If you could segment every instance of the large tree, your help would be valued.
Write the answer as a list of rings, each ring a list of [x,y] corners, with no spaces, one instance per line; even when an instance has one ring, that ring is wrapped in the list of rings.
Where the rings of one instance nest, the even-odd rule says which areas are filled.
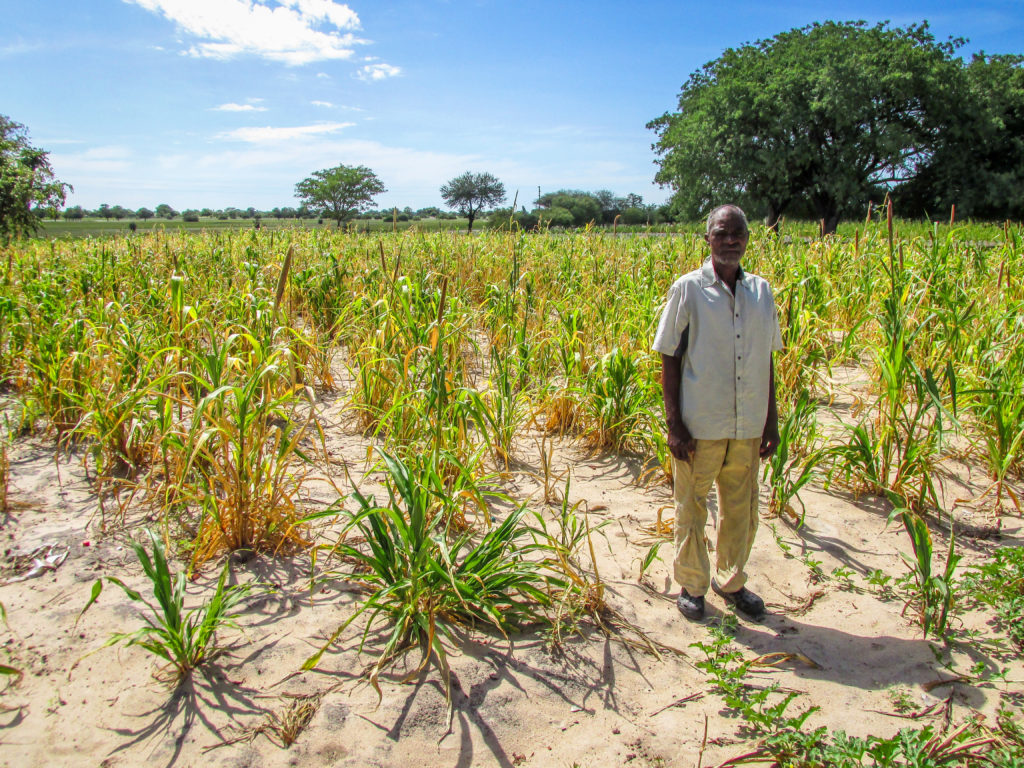
[[[39,220],[34,210],[54,210],[63,206],[70,186],[55,179],[46,152],[29,144],[27,128],[0,114],[0,240],[35,232],[39,225]]]
[[[702,214],[720,202],[737,202],[765,214],[772,226],[787,209],[809,209],[833,232],[842,213],[862,204],[880,189],[900,186],[934,153],[962,89],[961,69],[951,55],[962,41],[936,42],[925,23],[899,28],[855,22],[826,22],[782,33],[770,39],[732,49],[691,75],[680,94],[678,111],[661,116],[647,125],[659,135],[654,147],[660,156],[656,181],[676,188],[674,208],[685,215]]]
[[[987,219],[1024,218],[1024,55],[987,55],[977,53],[964,68],[967,88],[951,126],[945,133],[938,149],[919,173],[899,190],[896,201],[900,211],[906,214],[922,214],[943,218],[955,204],[957,216]]]
[[[335,219],[338,227],[359,212],[368,209],[372,204],[374,196],[385,192],[386,188],[373,171],[364,166],[352,166],[340,165],[336,167],[317,171],[296,185],[296,196],[303,204],[325,216]]]
[[[474,220],[481,210],[500,204],[506,197],[504,185],[493,175],[485,172],[479,173],[466,172],[448,181],[440,190],[447,207],[457,210],[468,218],[468,231],[472,231]]]

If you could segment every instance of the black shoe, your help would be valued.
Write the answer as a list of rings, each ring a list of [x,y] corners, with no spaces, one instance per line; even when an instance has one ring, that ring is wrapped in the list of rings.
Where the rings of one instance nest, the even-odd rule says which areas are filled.
[[[733,605],[741,612],[753,619],[761,619],[766,612],[763,600],[745,587],[733,592],[726,592],[712,579],[711,586],[713,591],[720,596],[728,603]]]
[[[692,596],[683,588],[677,598],[677,606],[680,612],[687,618],[693,620],[699,620],[704,617],[705,609],[705,600],[704,596]]]

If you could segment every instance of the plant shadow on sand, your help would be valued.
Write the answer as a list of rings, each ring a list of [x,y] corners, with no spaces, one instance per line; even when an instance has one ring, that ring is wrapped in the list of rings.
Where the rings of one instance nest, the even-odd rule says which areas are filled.
[[[138,728],[118,728],[110,729],[125,740],[108,754],[108,758],[137,746],[151,741],[152,748],[147,759],[148,764],[155,765],[162,761],[161,752],[167,753],[165,767],[175,764],[192,729],[198,723],[219,740],[223,738],[221,730],[229,726],[238,726],[257,715],[265,714],[266,710],[253,701],[259,692],[229,679],[221,670],[211,669],[197,672],[181,682],[171,693],[166,702],[160,706],[131,716],[145,723]],[[231,667],[242,668],[251,659],[243,659]],[[211,714],[216,714],[219,723],[212,719]]]
[[[598,638],[578,634],[562,643],[557,654],[548,650],[547,641],[529,632],[504,638],[501,634],[456,628],[458,654],[477,662],[462,670],[463,679],[453,670],[451,677],[452,722],[448,723],[444,686],[433,662],[418,673],[414,672],[420,656],[415,652],[405,662],[381,675],[381,682],[395,683],[415,679],[399,704],[378,715],[357,715],[395,743],[409,733],[425,727],[436,729],[438,749],[450,738],[458,739],[457,758],[452,764],[458,768],[478,764],[481,758],[473,751],[481,744],[472,737],[476,731],[496,764],[506,768],[516,765],[515,755],[509,755],[499,735],[509,727],[508,717],[518,717],[518,710],[505,710],[510,688],[530,699],[532,686],[563,702],[571,711],[592,714],[599,708],[619,712],[619,703],[615,694],[616,666],[622,664],[621,656],[612,657],[613,640],[602,635]],[[366,683],[363,675],[343,670],[317,669],[317,673],[348,683]],[[600,662],[580,651],[600,638],[604,651]],[[629,668],[642,676],[642,666],[629,646],[622,646],[629,659]],[[375,643],[383,641],[382,631],[369,632],[365,649],[370,656]],[[346,644],[328,652],[342,655],[353,649]],[[490,694],[498,692],[498,700],[488,703]],[[601,701],[596,707],[590,702],[596,695]]]

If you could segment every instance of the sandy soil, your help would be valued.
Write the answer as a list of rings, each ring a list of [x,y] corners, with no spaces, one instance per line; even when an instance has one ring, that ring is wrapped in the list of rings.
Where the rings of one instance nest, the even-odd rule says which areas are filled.
[[[139,648],[100,648],[111,633],[140,627],[137,609],[119,590],[110,587],[76,626],[97,577],[114,575],[140,591],[148,587],[127,541],[149,522],[134,508],[122,522],[105,504],[105,520],[76,455],[56,452],[52,442],[26,438],[11,449],[11,511],[0,527],[4,553],[0,600],[7,612],[0,662],[23,670],[25,677],[0,695],[0,765],[7,766],[400,766],[642,766],[715,764],[750,747],[749,735],[711,691],[707,676],[693,666],[702,654],[689,644],[709,639],[709,626],[731,612],[712,594],[704,623],[690,623],[676,610],[665,545],[642,585],[637,578],[659,508],[671,519],[669,487],[638,485],[636,462],[618,456],[589,456],[569,440],[556,444],[556,470],[573,472],[570,501],[587,500],[594,522],[608,521],[596,543],[610,606],[657,642],[682,651],[653,656],[592,629],[553,650],[539,633],[506,638],[478,633],[465,633],[452,653],[455,716],[448,732],[445,697],[436,668],[412,683],[400,682],[401,670],[382,682],[382,700],[360,677],[372,656],[358,653],[359,631],[350,629],[313,672],[298,672],[302,662],[354,608],[359,596],[342,580],[327,581],[309,594],[310,558],[260,558],[234,567],[234,579],[261,579],[280,588],[250,598],[230,655],[174,692],[154,678],[155,660]],[[803,692],[791,708],[821,707],[806,724],[888,736],[913,721],[892,717],[899,691],[919,710],[949,698],[956,721],[975,709],[991,715],[1002,691],[1015,685],[954,683],[926,689],[934,681],[950,678],[897,598],[884,599],[864,578],[876,567],[894,576],[906,572],[898,553],[911,547],[899,524],[886,527],[887,505],[875,498],[856,498],[816,485],[805,491],[806,523],[799,531],[779,520],[763,520],[750,564],[751,586],[768,601],[771,614],[759,623],[740,618],[735,642],[748,658],[771,653],[800,653],[807,659],[759,669],[753,681]],[[980,561],[995,546],[1022,543],[1021,520],[1007,514],[993,537],[989,513],[958,510],[966,531],[958,539],[966,563]],[[369,442],[346,425],[339,398],[330,400],[324,410],[329,451],[361,474]],[[537,439],[522,438],[505,490],[542,508]],[[956,672],[964,673],[977,661],[1010,667],[1009,680],[1024,680],[1020,659],[992,656],[978,643],[957,642],[950,646]],[[283,748],[255,728],[302,706],[312,717],[290,748]],[[951,500],[977,494],[986,484],[982,474],[950,461],[945,495]],[[4,583],[27,569],[23,556],[49,543],[67,559],[31,579]],[[839,566],[851,569],[853,589],[832,578],[817,579],[801,558],[819,561],[826,576]],[[209,592],[218,569],[209,566],[189,591],[194,604]],[[993,634],[990,615],[961,615],[956,624]],[[329,501],[335,493],[323,482],[309,487],[312,500]],[[944,551],[945,534],[936,527],[936,551]]]

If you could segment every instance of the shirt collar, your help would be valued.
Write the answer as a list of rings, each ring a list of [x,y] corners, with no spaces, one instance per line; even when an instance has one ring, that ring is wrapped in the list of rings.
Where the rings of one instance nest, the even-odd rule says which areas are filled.
[[[720,279],[714,269],[710,256],[703,263],[701,269],[701,288],[708,288]],[[745,278],[746,274],[742,266],[739,265],[737,275],[737,284],[741,283]]]

